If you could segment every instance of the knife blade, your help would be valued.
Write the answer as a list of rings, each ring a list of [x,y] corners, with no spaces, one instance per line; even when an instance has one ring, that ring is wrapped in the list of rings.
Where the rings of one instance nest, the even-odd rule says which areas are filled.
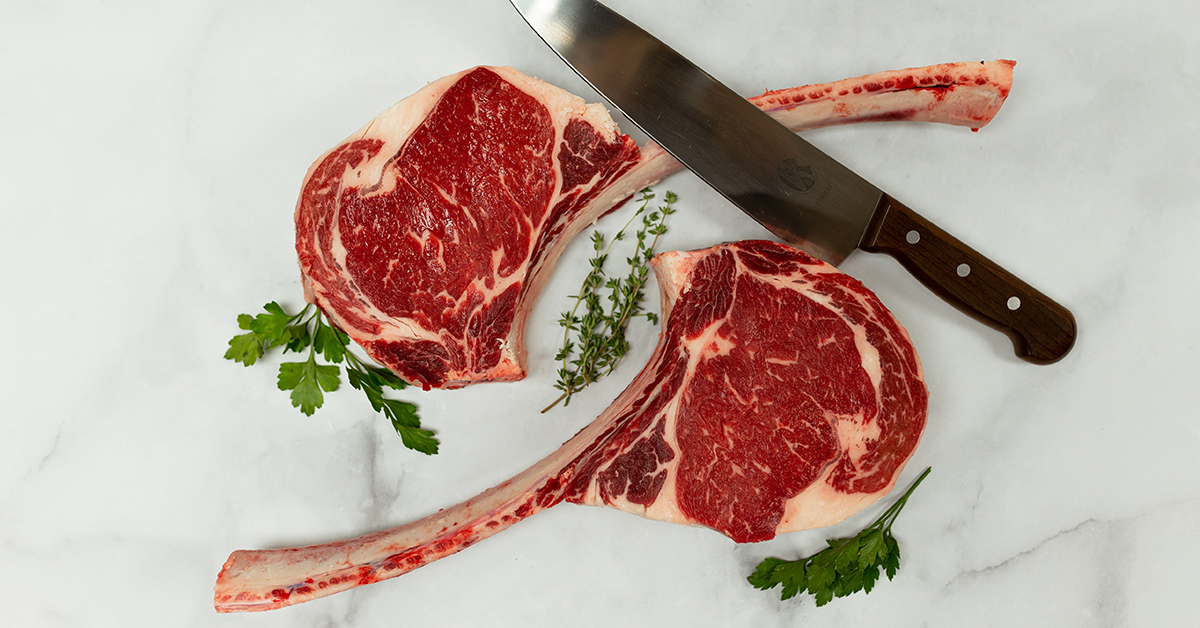
[[[1072,313],[796,135],[649,33],[595,0],[509,0],[540,37],[592,87],[674,157],[781,240],[837,266],[855,249],[887,254],[898,260],[920,282],[958,309],[1011,337],[1017,356],[1031,363],[1050,364],[1064,357],[1075,343],[1076,325]]]

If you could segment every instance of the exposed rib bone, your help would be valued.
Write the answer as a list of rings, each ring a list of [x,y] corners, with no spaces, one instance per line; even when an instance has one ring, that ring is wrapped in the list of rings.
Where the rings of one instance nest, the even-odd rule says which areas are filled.
[[[688,253],[664,253],[654,259],[663,302],[663,330],[651,361],[605,412],[558,450],[524,472],[474,498],[410,524],[348,540],[301,548],[233,552],[215,584],[215,607],[222,612],[270,610],[401,575],[478,542],[524,518],[563,501],[616,508],[658,520],[713,528],[738,542],[767,540],[779,533],[834,524],[887,494],[916,446],[926,421],[927,399],[920,363],[905,331],[862,283],[786,245],[754,240]]]
[[[682,167],[654,142],[640,148],[616,130],[605,109],[509,68],[478,68],[438,80],[388,110],[312,165],[296,210],[297,245],[307,298],[318,305],[373,358],[409,382],[427,388],[457,388],[477,382],[519,380],[526,375],[525,326],[529,313],[558,258],[574,236],[637,192]],[[769,92],[750,100],[795,131],[840,124],[886,120],[926,121],[980,128],[990,121],[1010,91],[1012,61],[955,63],[881,73],[830,83]],[[460,119],[422,127],[450,91],[460,95],[476,74],[494,77],[540,103],[551,118],[556,164],[552,173],[537,169],[537,199],[513,196],[509,170],[486,163],[488,175],[471,179],[480,186],[429,190],[420,169],[399,171],[422,161],[408,156],[410,138],[421,136],[411,154],[430,154],[425,148],[468,143],[462,138],[437,135]],[[587,181],[566,178],[560,156],[567,146],[566,129],[577,123],[591,130],[604,149],[582,148],[577,161],[601,169]],[[479,159],[485,162],[506,148],[483,141]],[[514,205],[502,215],[491,214],[506,203],[496,199],[511,199]],[[498,228],[481,228],[480,220],[491,220]]]

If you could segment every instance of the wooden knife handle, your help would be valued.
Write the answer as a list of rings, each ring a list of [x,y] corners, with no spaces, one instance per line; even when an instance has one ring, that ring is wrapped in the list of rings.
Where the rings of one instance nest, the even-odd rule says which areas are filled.
[[[884,194],[860,247],[865,251],[885,253],[895,258],[928,288],[958,309],[984,323],[1005,333],[1012,339],[1017,356],[1026,361],[1038,364],[1050,364],[1063,358],[1074,345],[1076,334],[1076,321],[1069,311],[904,205]]]

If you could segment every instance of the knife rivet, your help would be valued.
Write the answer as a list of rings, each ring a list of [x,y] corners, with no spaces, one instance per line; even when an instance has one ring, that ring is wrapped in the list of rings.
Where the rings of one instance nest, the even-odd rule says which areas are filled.
[[[1016,310],[1020,307],[1021,303],[1020,299],[1015,296],[1008,298],[1007,305],[1008,309],[1012,310]]]
[[[957,266],[956,271],[959,277],[964,277],[968,276],[971,271],[970,265],[964,263]]]
[[[920,234],[915,230],[910,230],[905,237],[906,241],[910,244],[915,244],[919,242],[920,238]]]

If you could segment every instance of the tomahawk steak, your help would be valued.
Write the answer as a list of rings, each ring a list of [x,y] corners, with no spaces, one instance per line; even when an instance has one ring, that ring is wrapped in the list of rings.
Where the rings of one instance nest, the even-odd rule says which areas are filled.
[[[619,131],[605,109],[510,68],[478,67],[436,81],[392,107],[315,162],[306,176],[295,214],[297,248],[307,300],[318,305],[373,358],[409,382],[428,388],[457,388],[477,381],[521,379],[525,373],[524,331],[527,314],[569,239],[629,196],[682,166],[653,142],[641,148]],[[825,84],[769,92],[750,100],[793,130],[872,120],[919,120],[982,128],[991,119],[1009,93],[1012,61],[939,65],[877,74]]]
[[[613,507],[653,519],[712,528],[738,542],[764,541],[784,532],[831,525],[869,505],[891,489],[922,434],[927,414],[927,395],[920,362],[905,330],[867,288],[848,275],[795,249],[774,242],[754,241],[717,246],[697,252],[661,254],[654,262],[662,295],[663,331],[650,362],[605,412],[550,456],[515,477],[467,501],[410,524],[345,541],[292,549],[234,552],[225,563],[215,587],[215,607],[222,612],[269,610],[394,577],[459,551],[535,513],[562,502]]]

